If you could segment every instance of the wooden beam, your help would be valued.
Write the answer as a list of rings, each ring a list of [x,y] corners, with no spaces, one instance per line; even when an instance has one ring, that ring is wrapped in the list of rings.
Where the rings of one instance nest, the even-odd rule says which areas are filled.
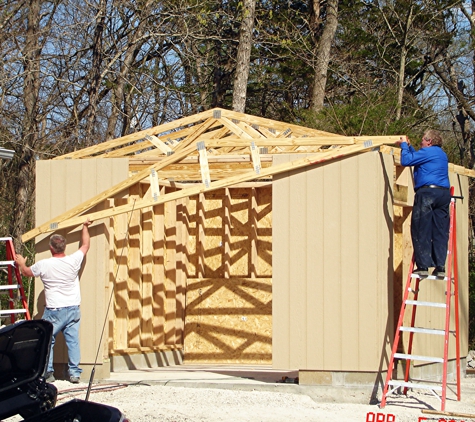
[[[216,119],[211,117],[212,118],[209,118],[194,130],[189,136],[179,143],[175,149],[177,151],[182,150],[190,145],[211,127],[216,123]]]
[[[246,122],[251,125],[255,124],[259,126],[263,126],[268,129],[272,129],[280,131],[284,131],[289,128],[291,129],[293,133],[302,135],[306,135],[310,136],[312,133],[314,137],[315,136],[326,135],[330,136],[334,135],[331,133],[296,125],[265,118],[249,115],[246,114],[223,109],[213,109],[216,110],[220,110],[223,117],[227,117],[229,119],[233,119]]]
[[[222,117],[218,120],[223,123],[223,125],[231,131],[237,138],[238,139],[242,140],[243,138],[246,139],[253,139],[254,137],[249,134],[237,124],[227,118],[223,117]]]
[[[53,158],[56,159],[81,158],[93,155],[97,153],[105,151],[109,149],[114,148],[142,139],[147,135],[154,135],[169,131],[187,125],[193,124],[209,118],[213,115],[213,110],[210,110],[191,116],[183,118],[148,129],[144,130],[112,140],[108,141],[64,155]]]
[[[422,409],[422,413],[426,414],[439,415],[449,416],[451,417],[464,418],[475,419],[475,414],[471,414],[465,413],[455,412],[439,411],[427,409]]]
[[[262,170],[259,176],[253,170],[246,172],[241,175],[228,177],[222,180],[210,182],[210,188],[205,188],[202,184],[175,192],[161,196],[156,203],[146,199],[136,203],[92,213],[78,217],[74,217],[67,220],[59,221],[52,227],[46,224],[29,232],[29,238],[45,233],[65,228],[77,226],[83,223],[87,217],[92,221],[96,221],[111,216],[129,212],[134,208],[139,209],[152,205],[163,203],[209,191],[219,189],[239,183],[254,180],[258,178],[262,178],[308,166],[322,164],[328,161],[340,158],[370,150],[382,143],[373,142],[370,144],[361,144],[344,147],[338,150],[332,150],[325,153],[314,155],[267,168]]]

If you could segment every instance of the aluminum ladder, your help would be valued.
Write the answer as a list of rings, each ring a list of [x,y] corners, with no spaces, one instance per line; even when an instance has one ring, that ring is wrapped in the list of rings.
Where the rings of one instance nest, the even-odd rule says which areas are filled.
[[[447,269],[445,277],[428,276],[422,277],[413,273],[414,265],[414,256],[412,257],[398,321],[381,402],[379,407],[384,409],[388,396],[403,387],[403,394],[406,395],[408,389],[422,389],[431,391],[441,402],[441,411],[445,411],[447,384],[447,374],[449,338],[452,333],[455,337],[457,392],[457,401],[461,400],[460,375],[459,299],[456,247],[456,211],[455,202],[458,197],[453,196],[454,189],[452,186],[451,190],[449,238],[447,258]],[[445,336],[442,356],[424,356],[412,354],[414,334]],[[420,380],[414,380],[410,379],[411,360],[433,363],[439,363],[443,365],[442,378],[441,382],[435,383],[431,382],[425,383]],[[415,327],[417,308],[420,306],[438,308],[445,311],[445,325],[444,329],[425,328]],[[428,282],[434,283],[441,282],[446,282],[445,302],[427,302],[418,300],[420,285]],[[404,380],[398,380],[393,377],[395,359],[406,361],[405,375]],[[402,331],[409,333],[407,353],[398,353],[398,347]],[[452,296],[454,300],[455,331],[450,331],[450,310]],[[410,326],[404,326],[404,316],[407,305],[412,307]],[[411,287],[414,281],[415,287]],[[410,294],[414,296],[410,299]]]
[[[6,261],[0,261],[0,269],[7,271],[8,284],[0,285],[0,293],[4,293],[8,292],[9,296],[9,309],[4,310],[0,309],[0,317],[10,316],[11,323],[14,323],[18,319],[17,316],[24,315],[24,319],[30,320],[31,316],[29,311],[21,275],[18,267],[15,263],[15,258],[16,256],[12,239],[11,237],[2,237],[0,241],[5,243],[6,257]],[[18,302],[22,303],[20,307],[16,306]],[[17,294],[15,296],[15,290]]]

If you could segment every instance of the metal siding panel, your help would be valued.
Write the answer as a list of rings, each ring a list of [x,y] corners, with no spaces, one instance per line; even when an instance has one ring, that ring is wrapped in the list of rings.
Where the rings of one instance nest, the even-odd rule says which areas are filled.
[[[314,169],[309,172],[309,176],[307,180],[307,225],[306,229],[307,237],[307,260],[306,264],[308,274],[306,307],[307,311],[307,338],[306,351],[307,357],[306,368],[321,368],[323,365],[323,358],[324,344],[322,341],[324,329],[322,314],[324,303],[323,287],[324,255],[324,240],[322,234],[323,233],[324,221],[322,217],[325,204],[323,197],[324,183],[322,169]]]
[[[283,355],[281,347],[289,347],[291,353],[285,357],[289,369],[308,369],[328,371],[378,371],[384,361],[382,354],[393,315],[388,302],[392,297],[392,277],[389,266],[391,248],[392,212],[392,158],[382,159],[377,152],[360,155],[295,173],[286,180],[287,175],[283,175],[274,181],[273,204],[273,271],[274,365]],[[281,344],[284,337],[280,331],[286,309],[290,333],[286,340],[292,344]],[[282,290],[278,284],[286,278],[293,279],[290,292]],[[344,360],[345,352],[350,348],[357,358]],[[293,258],[284,263],[285,255]],[[288,300],[279,296],[289,294]],[[290,230],[288,238],[282,235]],[[279,157],[284,162],[289,157]]]
[[[290,309],[289,319],[291,328],[290,333],[290,366],[296,368],[306,364],[307,321],[306,302],[307,294],[307,279],[308,275],[306,271],[307,251],[307,208],[306,204],[307,200],[306,183],[308,173],[304,171],[291,172],[290,183],[290,189],[289,204],[291,208],[289,225],[290,229],[289,235],[290,274],[290,288],[289,292],[290,302]]]
[[[272,359],[274,368],[288,369],[290,362],[290,326],[289,322],[290,296],[289,292],[290,284],[290,276],[291,271],[290,266],[289,253],[286,245],[289,245],[290,221],[291,214],[290,193],[290,178],[285,174],[274,176],[274,180],[272,188],[272,206],[273,212],[272,221],[272,241],[273,245],[272,258],[272,294],[273,298],[272,303]],[[284,157],[274,157],[274,165],[288,160]]]
[[[324,300],[323,315],[324,331],[322,341],[325,345],[323,353],[324,370],[328,368],[339,369],[342,357],[341,344],[342,331],[341,304],[341,264],[341,225],[342,221],[341,180],[341,162],[333,162],[324,166],[324,188],[323,199],[325,203],[323,215],[324,223],[323,233],[325,247],[324,252],[324,264],[323,291]]]
[[[361,266],[358,244],[362,237],[360,231],[362,218],[366,215],[360,207],[367,199],[361,197],[360,163],[361,159],[357,156],[349,158],[342,163],[341,188],[341,195],[344,200],[344,204],[342,208],[341,231],[341,261],[342,287],[340,300],[341,302],[342,321],[341,334],[342,332],[340,350],[352,350],[352,359],[341,361],[338,369],[347,370],[358,360],[359,354],[358,346],[360,333],[359,303],[358,296],[360,281],[360,271],[365,267]],[[363,169],[363,173],[367,173],[367,169]]]

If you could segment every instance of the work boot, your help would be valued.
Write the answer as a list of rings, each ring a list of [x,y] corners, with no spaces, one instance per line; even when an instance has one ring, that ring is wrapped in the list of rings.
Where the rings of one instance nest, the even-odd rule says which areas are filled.
[[[415,274],[419,276],[420,278],[427,277],[428,277],[429,273],[428,272],[428,268],[422,267],[415,269],[414,271],[413,269],[413,274]]]
[[[433,276],[438,277],[445,277],[446,273],[445,272],[445,267],[439,266],[437,268],[436,266],[432,273]]]

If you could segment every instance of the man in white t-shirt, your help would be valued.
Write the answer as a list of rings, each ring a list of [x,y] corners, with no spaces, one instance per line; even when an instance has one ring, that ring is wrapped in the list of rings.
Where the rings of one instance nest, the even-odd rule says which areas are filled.
[[[81,246],[76,252],[70,255],[65,255],[66,240],[63,236],[55,234],[50,237],[49,245],[52,257],[38,261],[29,268],[26,264],[26,259],[21,255],[16,255],[16,262],[21,273],[28,277],[40,277],[44,285],[46,307],[42,318],[53,323],[53,335],[46,375],[47,382],[54,382],[53,351],[56,337],[59,332],[63,332],[68,351],[68,363],[70,382],[79,383],[82,370],[79,366],[80,360],[79,332],[80,322],[80,304],[81,300],[79,280],[78,274],[85,256],[90,246],[90,237],[88,229],[91,223],[88,219],[83,225],[82,230]]]

